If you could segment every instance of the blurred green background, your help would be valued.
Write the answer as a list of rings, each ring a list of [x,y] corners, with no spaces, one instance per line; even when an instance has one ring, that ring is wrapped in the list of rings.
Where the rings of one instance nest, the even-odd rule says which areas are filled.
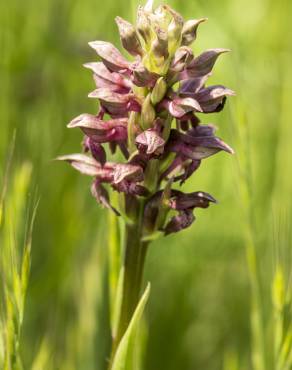
[[[203,123],[216,123],[221,137],[235,149],[236,155],[232,157],[222,154],[206,160],[185,187],[187,191],[205,190],[219,200],[219,205],[196,212],[197,222],[188,230],[156,242],[151,246],[144,279],[152,282],[152,290],[147,309],[148,342],[145,354],[145,370],[199,369],[218,370],[251,369],[254,346],[252,313],[254,296],[246,256],[252,247],[256,250],[262,307],[261,312],[267,349],[274,334],[269,324],[273,314],[271,300],[271,281],[275,265],[280,258],[288,274],[290,268],[289,261],[292,177],[292,49],[291,26],[292,2],[288,0],[173,0],[168,2],[187,19],[208,17],[209,21],[200,27],[197,40],[193,47],[195,54],[212,47],[232,48],[232,53],[222,56],[217,63],[211,82],[223,84],[236,91],[237,97],[229,99],[223,113],[202,116]],[[79,132],[67,130],[65,126],[72,118],[84,112],[96,113],[96,102],[87,98],[87,93],[93,89],[92,75],[82,67],[83,63],[96,60],[96,54],[86,45],[89,40],[106,40],[120,46],[114,18],[117,14],[132,22],[138,2],[123,0],[8,0],[0,3],[0,117],[1,121],[0,144],[0,178],[3,182],[9,144],[16,128],[16,147],[13,163],[13,173],[17,173],[23,163],[29,162],[33,166],[27,203],[40,196],[40,200],[33,236],[32,265],[21,345],[25,368],[29,368],[40,350],[48,360],[47,368],[36,365],[35,369],[86,370],[104,370],[110,344],[106,272],[108,226],[106,212],[97,206],[89,191],[90,179],[83,177],[66,166],[52,161],[57,155],[79,151],[81,136]],[[264,370],[275,368],[268,359]]]

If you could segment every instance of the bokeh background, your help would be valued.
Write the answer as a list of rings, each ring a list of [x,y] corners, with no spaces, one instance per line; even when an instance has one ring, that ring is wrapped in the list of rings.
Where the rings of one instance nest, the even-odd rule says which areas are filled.
[[[216,65],[211,82],[224,84],[236,91],[237,96],[228,100],[224,113],[202,117],[204,123],[214,123],[219,129],[219,135],[236,150],[235,157],[222,154],[206,160],[185,187],[187,191],[205,190],[219,199],[219,204],[207,210],[197,210],[195,224],[188,230],[155,242],[150,249],[144,279],[152,282],[152,290],[146,313],[147,342],[144,365],[145,370],[178,370],[255,369],[253,359],[261,350],[257,338],[257,317],[263,323],[266,365],[261,370],[274,369],[269,349],[273,339],[271,286],[276,263],[281,262],[287,275],[290,270],[291,229],[292,153],[292,49],[291,26],[292,2],[288,0],[169,0],[170,4],[187,19],[208,17],[209,21],[200,26],[197,40],[193,47],[195,54],[212,47],[232,48],[232,53],[222,56]],[[137,0],[10,0],[0,2],[0,120],[0,178],[3,182],[9,144],[16,129],[16,146],[12,164],[12,177],[25,166],[31,166],[27,198],[28,205],[40,198],[33,236],[32,265],[21,340],[21,350],[25,368],[29,369],[40,351],[48,364],[33,369],[64,370],[104,370],[110,345],[107,288],[107,239],[109,235],[106,212],[98,207],[89,192],[90,179],[83,177],[65,165],[51,161],[58,155],[80,151],[80,132],[67,130],[65,126],[72,118],[83,112],[95,113],[96,101],[87,99],[87,93],[93,89],[92,75],[82,67],[83,63],[96,60],[96,55],[87,45],[88,41],[101,39],[120,45],[114,18],[117,14],[133,22]],[[253,269],[255,255],[257,270]]]

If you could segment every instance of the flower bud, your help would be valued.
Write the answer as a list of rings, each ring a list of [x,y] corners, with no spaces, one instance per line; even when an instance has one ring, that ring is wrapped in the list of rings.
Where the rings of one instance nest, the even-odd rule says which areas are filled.
[[[161,101],[164,97],[167,90],[167,85],[163,77],[160,77],[157,81],[155,85],[151,94],[151,101],[153,105],[155,105]]]
[[[145,130],[151,127],[156,115],[155,111],[151,103],[151,94],[149,93],[145,99],[142,106],[141,117],[141,124],[143,129]]]
[[[164,60],[168,58],[169,55],[168,50],[168,40],[167,33],[161,28],[157,26],[153,27],[155,28],[156,37],[151,46],[151,51],[152,55],[158,59],[162,58],[164,63]]]
[[[180,46],[182,37],[182,31],[184,23],[183,17],[168,6],[166,5],[163,7],[170,13],[172,17],[172,21],[168,27],[168,49],[170,54],[173,55],[178,47]]]
[[[148,0],[144,7],[145,11],[149,12],[153,12],[153,2],[155,1],[151,0]]]
[[[135,136],[137,129],[138,125],[138,121],[139,117],[140,116],[138,112],[131,112],[129,117],[128,124],[128,146],[130,153],[134,152],[136,150],[135,141]]]
[[[131,55],[135,56],[139,55],[141,56],[143,55],[143,51],[136,31],[134,26],[120,17],[116,17],[115,20],[118,26],[119,31],[121,40],[123,46]]]
[[[207,20],[207,18],[200,18],[202,19],[194,20],[190,20],[186,22],[185,23],[182,30],[182,45],[187,46],[191,44],[191,43],[195,41],[197,34],[197,29],[199,25]]]
[[[140,6],[139,6],[137,14],[137,28],[138,32],[143,39],[145,43],[145,48],[146,50],[150,49],[151,37],[151,30],[150,23],[144,8]]]

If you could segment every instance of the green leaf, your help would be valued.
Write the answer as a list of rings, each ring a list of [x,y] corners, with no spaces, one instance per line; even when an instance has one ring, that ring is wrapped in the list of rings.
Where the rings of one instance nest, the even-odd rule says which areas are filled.
[[[124,267],[123,266],[120,271],[118,282],[116,290],[116,295],[114,305],[112,311],[112,320],[111,318],[112,326],[112,336],[115,337],[117,332],[120,315],[122,302],[123,294],[124,271]]]
[[[144,293],[139,302],[135,311],[128,327],[118,347],[113,361],[112,370],[129,370],[132,368],[128,364],[129,359],[133,356],[135,348],[135,337],[137,333],[137,330],[143,314],[145,306],[149,297],[150,291],[150,283],[148,283]]]

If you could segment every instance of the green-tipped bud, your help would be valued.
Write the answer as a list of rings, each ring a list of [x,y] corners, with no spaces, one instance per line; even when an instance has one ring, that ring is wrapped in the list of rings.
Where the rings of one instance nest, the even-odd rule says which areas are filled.
[[[151,101],[153,105],[155,105],[161,101],[164,97],[167,90],[167,85],[163,77],[160,77],[157,81],[155,85],[151,94]]]
[[[134,26],[125,20],[120,17],[116,17],[115,20],[118,26],[119,31],[121,40],[123,46],[131,55],[135,56],[139,55],[143,56],[143,51],[139,40],[138,35]]]
[[[173,9],[166,5],[164,7],[166,11],[170,13],[172,17],[172,21],[168,27],[168,49],[170,54],[173,55],[178,47],[180,46],[182,37],[182,31],[184,23],[183,17],[178,13],[173,10]]]
[[[144,7],[144,10],[148,12],[153,12],[153,5],[154,1],[152,0],[148,0]]]
[[[128,144],[129,152],[132,153],[136,151],[135,141],[138,125],[140,114],[137,112],[131,112],[129,118],[127,127],[128,135]]]
[[[185,23],[182,30],[182,45],[187,46],[191,44],[191,43],[195,41],[197,34],[197,30],[199,25],[207,20],[207,18],[200,18],[202,19],[194,20],[190,20],[186,22]]]
[[[156,114],[152,104],[151,103],[151,94],[149,93],[145,99],[142,106],[141,117],[141,124],[143,129],[145,130],[153,126],[152,125],[152,124],[155,119]]]
[[[137,14],[137,29],[140,36],[141,36],[145,43],[145,48],[146,50],[150,49],[151,37],[151,28],[150,23],[144,8],[140,6],[139,6]]]
[[[161,28],[156,25],[155,24],[155,29],[156,37],[151,46],[151,51],[154,57],[160,59],[160,58],[167,59],[169,55],[168,50],[168,36],[166,32]]]

